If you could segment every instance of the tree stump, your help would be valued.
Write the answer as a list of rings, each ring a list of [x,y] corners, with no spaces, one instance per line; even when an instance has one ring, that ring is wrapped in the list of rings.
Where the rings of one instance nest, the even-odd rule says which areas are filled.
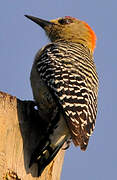
[[[39,141],[40,135],[41,135],[39,127],[40,127],[40,121],[35,118],[37,113],[35,109],[30,107],[32,103],[33,105],[33,101],[22,101],[13,96],[9,95],[6,93],[0,92],[0,180],[46,180],[60,180],[60,178],[62,167],[64,156],[64,150],[61,149],[57,155],[51,163],[47,166],[43,172],[40,177],[37,177],[38,169],[37,163],[33,164],[31,168],[29,168],[29,163],[31,154],[33,150],[36,146]]]

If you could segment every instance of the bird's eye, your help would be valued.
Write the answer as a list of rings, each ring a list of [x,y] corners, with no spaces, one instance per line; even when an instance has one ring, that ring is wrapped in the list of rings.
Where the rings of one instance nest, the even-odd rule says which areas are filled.
[[[62,18],[63,19],[59,19],[58,22],[63,25],[72,23],[73,22],[72,19]]]

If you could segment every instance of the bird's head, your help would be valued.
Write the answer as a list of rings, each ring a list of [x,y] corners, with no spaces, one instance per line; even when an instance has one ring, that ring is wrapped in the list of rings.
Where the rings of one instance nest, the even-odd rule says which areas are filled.
[[[27,15],[25,15],[25,16],[39,25],[44,29],[47,35],[52,42],[57,42],[62,41],[69,42],[80,43],[87,47],[93,52],[95,47],[96,41],[96,36],[94,32],[88,24],[83,21],[77,19],[69,16],[67,16],[60,18],[48,21],[35,17]]]

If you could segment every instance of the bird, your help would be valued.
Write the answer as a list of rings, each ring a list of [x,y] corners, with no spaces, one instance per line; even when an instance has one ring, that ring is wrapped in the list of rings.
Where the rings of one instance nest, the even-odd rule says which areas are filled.
[[[96,36],[94,32],[90,26],[85,22],[73,17],[69,16],[62,17],[52,20],[46,20],[35,17],[28,15],[24,15],[29,19],[37,24],[44,29],[45,32],[50,41],[50,42],[39,50],[36,55],[33,63],[30,78],[34,99],[37,105],[38,109],[38,113],[42,120],[42,123],[45,123],[44,131],[45,133],[43,137],[38,145],[32,153],[30,162],[29,167],[31,167],[33,163],[37,162],[39,166],[38,175],[39,177],[47,165],[51,162],[66,141],[66,148],[69,147],[70,142],[73,141],[73,143],[76,147],[79,146],[82,151],[86,150],[90,137],[95,127],[96,118],[97,112],[98,88],[99,82],[93,55],[96,44]]]

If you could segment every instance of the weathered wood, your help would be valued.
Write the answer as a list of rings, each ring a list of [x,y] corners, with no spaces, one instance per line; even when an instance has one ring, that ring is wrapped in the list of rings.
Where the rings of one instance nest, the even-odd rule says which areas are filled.
[[[4,179],[5,180],[13,180],[13,176],[15,180],[34,180],[32,179],[39,180],[37,179],[44,180],[59,180],[60,178],[61,171],[64,157],[64,151],[61,149],[58,154],[54,159],[45,169],[42,174],[38,179],[37,175],[37,171],[38,169],[37,164],[33,164],[33,166],[29,169],[28,167],[32,150],[36,147],[36,145],[39,140],[41,131],[39,129],[40,121],[36,120],[36,110],[32,109],[31,108],[31,104],[34,102],[28,101],[22,101],[17,99],[17,98],[2,92],[0,92],[0,180]]]

